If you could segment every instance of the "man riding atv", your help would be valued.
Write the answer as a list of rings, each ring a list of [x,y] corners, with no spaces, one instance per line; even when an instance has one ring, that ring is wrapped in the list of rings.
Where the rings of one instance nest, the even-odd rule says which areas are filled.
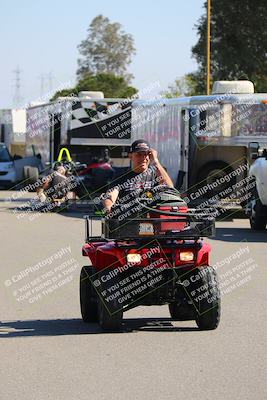
[[[103,198],[106,214],[105,218],[101,218],[101,235],[94,235],[93,216],[86,217],[86,242],[82,249],[82,255],[90,259],[90,265],[83,266],[80,276],[80,303],[83,322],[98,322],[105,331],[120,331],[124,312],[140,305],[168,305],[172,319],[182,321],[194,319],[201,330],[217,329],[220,317],[220,296],[216,272],[209,263],[210,245],[203,242],[202,238],[214,235],[214,218],[202,209],[200,215],[197,210],[189,209],[175,189],[169,176],[158,160],[156,151],[145,140],[137,140],[132,144],[129,154],[132,164],[132,169],[122,177],[117,180]]]
[[[103,201],[106,213],[111,213],[113,204],[121,204],[127,217],[135,214],[138,209],[138,199],[143,193],[148,192],[156,186],[163,185],[173,188],[173,184],[171,179],[166,171],[158,159],[156,150],[152,149],[149,143],[143,139],[139,139],[132,143],[129,153],[129,157],[131,161],[131,170],[130,170],[117,180],[104,197]]]

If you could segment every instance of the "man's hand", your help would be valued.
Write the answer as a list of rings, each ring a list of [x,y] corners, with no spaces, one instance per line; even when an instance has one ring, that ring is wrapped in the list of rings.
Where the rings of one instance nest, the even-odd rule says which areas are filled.
[[[167,172],[161,164],[158,158],[157,152],[156,150],[151,148],[150,151],[149,156],[150,160],[150,164],[155,166],[156,167],[156,171],[160,184],[169,186],[170,187],[174,187],[172,181]]]
[[[157,152],[156,150],[151,148],[150,151],[149,155],[150,161],[150,163],[155,164],[159,163]]]

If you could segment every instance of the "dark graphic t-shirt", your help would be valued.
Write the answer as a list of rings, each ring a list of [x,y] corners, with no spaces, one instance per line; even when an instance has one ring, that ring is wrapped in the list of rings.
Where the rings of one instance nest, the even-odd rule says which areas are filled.
[[[154,187],[158,185],[156,171],[154,167],[149,167],[145,172],[141,173],[136,173],[132,170],[130,170],[117,180],[115,187],[119,192],[118,199],[120,203],[125,203],[128,199],[140,196],[144,193],[150,190]]]
[[[116,188],[119,192],[118,197],[116,201],[116,206],[120,205],[120,210],[119,219],[128,218],[132,217],[142,211],[142,206],[138,201],[142,195],[159,185],[156,172],[156,167],[150,166],[145,172],[141,173],[135,173],[134,171],[130,170],[117,180],[111,186],[110,191]],[[114,211],[113,215],[109,216],[118,216],[118,211]]]

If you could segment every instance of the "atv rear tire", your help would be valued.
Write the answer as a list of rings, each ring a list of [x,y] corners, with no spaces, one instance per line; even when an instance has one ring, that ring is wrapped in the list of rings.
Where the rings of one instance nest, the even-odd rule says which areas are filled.
[[[93,272],[92,266],[84,266],[81,271],[80,276],[80,303],[81,313],[83,321],[89,323],[98,322],[97,294],[92,284],[90,277]]]
[[[201,266],[194,270],[191,275],[190,280],[192,283],[191,294],[194,293],[192,297],[193,304],[195,309],[195,320],[198,326],[202,330],[212,330],[217,328],[219,324],[220,318],[220,314],[221,304],[219,287],[216,272],[213,267],[209,266]]]

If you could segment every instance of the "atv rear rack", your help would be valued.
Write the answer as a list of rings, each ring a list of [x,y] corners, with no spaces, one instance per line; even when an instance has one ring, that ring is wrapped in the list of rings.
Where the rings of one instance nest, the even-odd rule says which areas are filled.
[[[209,215],[203,220],[203,214],[201,220],[196,214],[188,213],[177,213],[177,218],[137,218],[120,220],[118,219],[110,219],[93,216],[85,216],[86,230],[86,242],[121,241],[133,240],[150,241],[154,239],[184,240],[188,239],[196,240],[201,237],[211,237],[215,235],[215,219]],[[95,229],[93,222],[97,220],[101,222],[101,234],[97,236],[94,235]]]

